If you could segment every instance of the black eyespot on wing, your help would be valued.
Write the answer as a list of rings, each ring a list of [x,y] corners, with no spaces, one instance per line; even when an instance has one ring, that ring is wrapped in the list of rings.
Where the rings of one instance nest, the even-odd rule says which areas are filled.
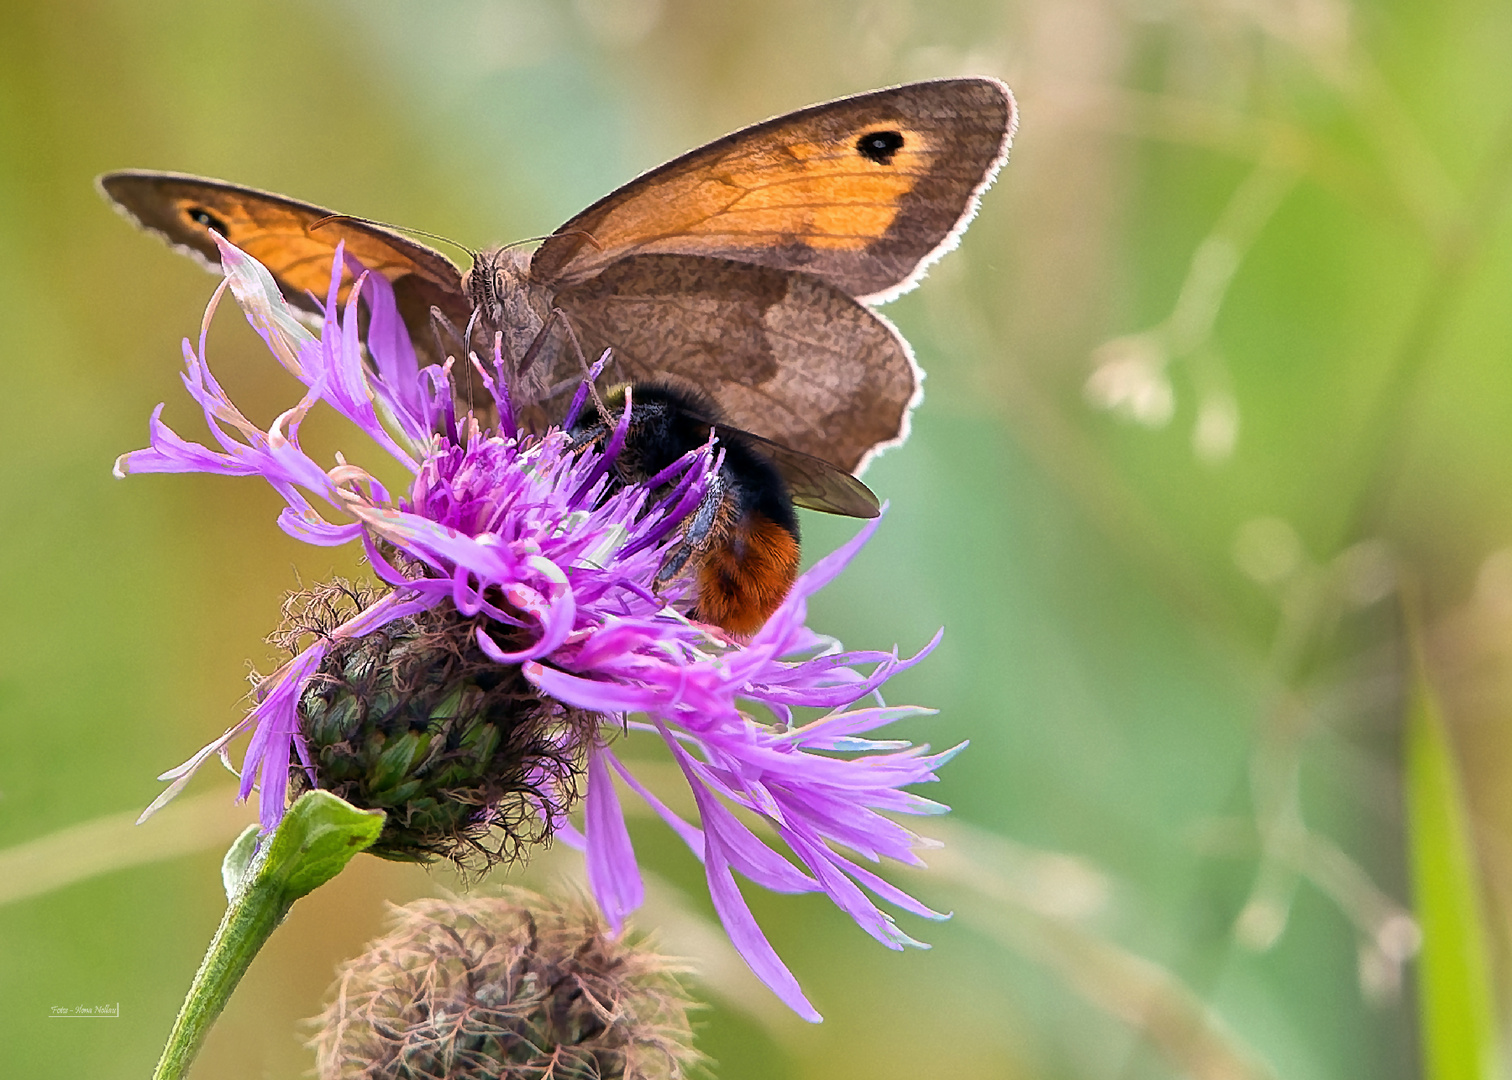
[[[875,163],[883,165],[890,164],[897,151],[904,147],[905,139],[901,132],[894,130],[881,130],[864,133],[857,140],[856,149],[862,156]]]
[[[185,209],[186,216],[192,221],[200,226],[214,230],[223,237],[228,236],[228,229],[225,223],[215,215],[202,207],[192,206]]]

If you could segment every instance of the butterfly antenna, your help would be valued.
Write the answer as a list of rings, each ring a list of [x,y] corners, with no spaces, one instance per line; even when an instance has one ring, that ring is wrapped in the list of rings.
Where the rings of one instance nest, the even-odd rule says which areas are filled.
[[[521,239],[501,246],[498,250],[507,250],[514,247],[545,241],[560,236],[578,236],[583,238],[596,249],[603,250],[602,246],[591,233],[585,230],[575,229]]]
[[[471,261],[476,262],[480,257],[480,253],[460,243],[442,235],[423,230],[390,224],[349,214],[331,214],[314,221],[307,227],[307,231],[311,232],[333,222],[348,221],[373,227],[402,233],[431,240],[451,246],[466,253]]]

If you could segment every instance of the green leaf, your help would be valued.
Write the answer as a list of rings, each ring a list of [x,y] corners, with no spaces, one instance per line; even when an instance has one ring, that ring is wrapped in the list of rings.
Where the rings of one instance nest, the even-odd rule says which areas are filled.
[[[1441,708],[1427,677],[1418,635],[1413,631],[1415,660],[1406,734],[1406,769],[1409,853],[1416,914],[1424,939],[1419,961],[1418,997],[1423,1059],[1422,1075],[1428,1080],[1493,1080],[1500,1075],[1500,1057],[1487,944],[1470,820]]]
[[[246,877],[246,873],[257,851],[259,827],[255,825],[248,825],[236,839],[223,857],[221,870],[224,889],[229,903],[233,902]]]
[[[285,902],[289,904],[331,879],[354,857],[375,842],[382,830],[385,819],[383,812],[360,810],[327,791],[317,790],[303,795],[288,812],[269,843],[266,858],[258,869],[259,881],[280,881]]]
[[[271,838],[259,845],[258,829],[252,825],[237,838],[222,861],[222,875],[229,899],[228,908],[187,995],[154,1074],[155,1080],[181,1080],[189,1069],[211,1025],[223,1009],[247,968],[296,900],[333,878],[350,860],[377,840],[385,819],[383,812],[359,810],[328,792],[316,790],[303,795],[286,814]]]

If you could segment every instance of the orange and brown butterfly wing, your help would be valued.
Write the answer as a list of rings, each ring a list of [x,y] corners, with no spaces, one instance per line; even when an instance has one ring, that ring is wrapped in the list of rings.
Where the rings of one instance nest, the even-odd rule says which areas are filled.
[[[906,343],[885,320],[832,285],[809,275],[724,260],[685,255],[640,255],[623,258],[583,284],[557,293],[556,304],[567,314],[588,357],[612,346],[612,370],[605,374],[606,381],[639,381],[671,376],[709,393],[730,425],[855,473],[876,449],[898,439],[918,393],[919,376]]]
[[[338,242],[369,271],[380,273],[393,283],[399,308],[417,348],[424,349],[431,340],[430,310],[433,305],[460,327],[472,312],[463,290],[460,271],[441,253],[380,226],[341,217],[332,218],[330,210],[283,196],[221,181],[177,173],[130,170],[105,174],[98,179],[100,189],[127,217],[210,269],[219,270],[218,251],[210,235],[211,228],[266,265],[291,303],[309,312],[320,312],[310,293],[323,300],[328,290],[333,258]],[[341,291],[343,301],[352,279],[348,274]]]
[[[948,248],[975,211],[978,197],[1004,161],[1015,123],[1015,106],[1006,85],[989,78],[965,78],[908,84],[809,107],[735,132],[642,175],[567,222],[536,251],[530,267],[535,281],[563,286],[582,282],[631,254],[672,253],[717,257],[816,275],[851,296],[880,301],[911,285],[930,261]]]

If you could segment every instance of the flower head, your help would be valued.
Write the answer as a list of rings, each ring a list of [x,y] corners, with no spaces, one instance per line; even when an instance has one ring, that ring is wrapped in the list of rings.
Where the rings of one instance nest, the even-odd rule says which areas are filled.
[[[697,1059],[688,1014],[692,1003],[676,978],[677,966],[644,945],[610,933],[601,916],[579,900],[552,900],[513,889],[501,897],[464,900],[423,899],[393,910],[390,931],[342,968],[314,1040],[322,1080],[398,1080],[427,1077],[487,1080],[676,1080]]]
[[[153,413],[150,446],[120,458],[116,473],[160,471],[260,476],[286,500],[278,525],[313,545],[361,542],[385,591],[352,590],[339,615],[297,621],[287,639],[304,638],[289,662],[258,684],[248,716],[163,779],[173,781],[151,810],[175,794],[201,764],[250,730],[240,770],[242,798],[258,789],[263,827],[277,825],[294,786],[340,787],[349,800],[384,809],[402,825],[439,818],[462,839],[534,815],[538,839],[555,834],[585,849],[590,888],[615,930],[642,900],[642,884],[613,779],[616,775],[674,829],[704,864],[714,905],[734,944],[760,978],[802,1016],[820,1019],[758,928],[735,883],[734,872],[777,892],[824,891],[872,936],[895,949],[914,944],[871,897],[930,918],[940,917],[866,867],[886,857],[917,865],[920,839],[884,814],[938,814],[946,808],[901,789],[930,780],[952,754],[870,737],[879,727],[926,710],[882,705],[878,691],[891,675],[919,660],[888,652],[847,652],[805,627],[806,599],[843,570],[878,524],[810,568],[766,625],[743,645],[685,616],[693,601],[685,579],[654,587],[683,520],[704,496],[720,453],[713,439],[643,485],[612,485],[609,473],[628,431],[629,406],[602,447],[575,445],[561,426],[537,433],[517,431],[506,365],[473,363],[498,415],[495,426],[455,411],[452,366],[419,369],[386,281],[337,256],[319,338],[296,321],[266,269],[222,241],[225,283],[210,304],[205,324],[228,286],[274,354],[306,387],[301,400],[264,430],[240,414],[209,372],[202,333],[198,350],[185,343],[185,386],[202,410],[218,449],[183,439]],[[299,424],[318,403],[335,409],[384,448],[411,477],[407,492],[393,496],[373,474],[343,459],[324,469],[301,450]],[[612,747],[646,735],[665,745],[693,791],[699,823],[682,820],[633,775]],[[752,815],[766,819],[793,858],[784,857],[746,823]],[[565,821],[586,773],[582,830]],[[367,363],[359,339],[359,302],[368,307]]]

